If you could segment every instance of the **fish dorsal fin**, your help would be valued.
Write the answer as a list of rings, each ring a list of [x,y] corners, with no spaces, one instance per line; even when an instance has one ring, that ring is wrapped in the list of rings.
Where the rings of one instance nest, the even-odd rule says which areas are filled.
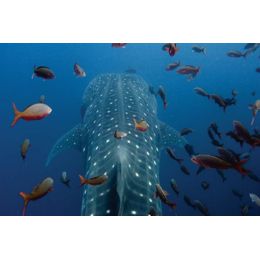
[[[183,148],[187,143],[186,139],[182,136],[180,134],[178,131],[166,124],[161,122],[159,122],[160,129],[159,134],[159,148],[162,149],[163,149],[170,146],[177,146]]]
[[[64,135],[56,142],[51,151],[49,154],[46,164],[47,167],[52,160],[54,158],[60,153],[68,149],[72,149],[71,148],[81,151],[81,145],[82,135],[81,126],[80,124],[76,126]]]

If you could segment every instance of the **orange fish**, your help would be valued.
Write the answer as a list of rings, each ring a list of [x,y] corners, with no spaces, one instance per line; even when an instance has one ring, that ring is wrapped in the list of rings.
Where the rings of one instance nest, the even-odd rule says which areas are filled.
[[[135,129],[136,129],[143,132],[147,131],[147,130],[149,126],[147,122],[143,119],[140,121],[138,123],[134,117],[133,119],[135,127]]]
[[[48,116],[52,111],[52,109],[48,106],[45,104],[41,103],[37,103],[29,106],[22,112],[21,112],[17,109],[15,104],[13,102],[13,108],[15,116],[13,121],[11,125],[13,127],[19,119],[22,119],[27,121],[36,120],[40,120]]]
[[[21,192],[18,194],[24,199],[23,216],[25,216],[26,210],[29,202],[35,200],[39,199],[46,195],[48,192],[52,191],[54,182],[52,178],[48,177],[49,178],[44,179],[41,183],[34,188],[31,193],[27,193]]]
[[[89,179],[86,178],[81,175],[79,175],[80,181],[81,186],[86,185],[90,185],[95,186],[103,184],[106,180],[107,182],[108,176],[106,175],[102,175],[94,177],[93,177]]]

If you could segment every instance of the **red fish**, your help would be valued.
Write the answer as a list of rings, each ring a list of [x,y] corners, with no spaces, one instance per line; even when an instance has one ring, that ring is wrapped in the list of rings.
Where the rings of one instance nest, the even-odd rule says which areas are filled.
[[[13,102],[13,108],[15,116],[13,121],[11,125],[13,127],[19,119],[22,119],[27,121],[36,120],[40,120],[48,116],[52,111],[52,109],[48,106],[45,104],[41,103],[37,103],[29,106],[22,112],[21,112],[17,109],[15,104]]]
[[[86,185],[90,185],[95,186],[100,185],[107,181],[108,177],[107,175],[102,175],[98,176],[88,179],[85,178],[81,175],[79,175],[80,181],[81,186]]]
[[[170,56],[174,56],[179,50],[179,48],[178,48],[176,43],[167,43],[169,44],[165,44],[162,49],[163,49],[163,50],[168,52]]]
[[[147,131],[149,126],[147,122],[143,119],[140,121],[138,123],[134,117],[133,119],[135,127],[135,129],[136,129],[142,132],[146,132]]]
[[[25,216],[26,210],[29,202],[35,200],[42,198],[44,196],[51,191],[52,191],[54,182],[52,178],[48,177],[49,178],[44,179],[41,183],[34,188],[31,193],[27,193],[21,192],[19,194],[24,200],[23,216]]]
[[[112,43],[112,47],[115,48],[125,48],[127,43]]]

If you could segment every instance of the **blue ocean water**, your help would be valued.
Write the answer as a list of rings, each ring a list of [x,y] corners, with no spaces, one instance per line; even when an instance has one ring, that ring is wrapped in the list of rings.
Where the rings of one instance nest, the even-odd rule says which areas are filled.
[[[122,72],[129,68],[133,68],[151,85],[157,87],[161,84],[165,88],[169,104],[167,110],[163,109],[162,102],[158,98],[158,116],[160,120],[167,123],[179,131],[186,126],[195,130],[186,138],[198,153],[217,154],[216,148],[211,143],[206,131],[211,122],[216,122],[222,134],[232,130],[232,120],[239,120],[252,132],[250,124],[252,115],[247,106],[259,98],[260,74],[254,70],[259,66],[259,50],[245,58],[230,58],[225,54],[231,50],[243,50],[245,44],[196,44],[207,48],[206,55],[192,52],[192,44],[179,44],[180,50],[173,58],[162,51],[162,44],[129,44],[124,48],[112,48],[110,44],[0,44],[1,60],[1,85],[0,108],[2,149],[1,164],[1,182],[0,186],[1,200],[0,215],[21,215],[23,204],[19,191],[30,192],[34,186],[48,176],[52,177],[55,182],[53,191],[42,199],[31,203],[28,208],[27,215],[80,215],[82,191],[79,187],[78,175],[83,173],[83,162],[79,153],[72,150],[62,154],[46,169],[45,164],[49,151],[57,139],[81,120],[80,110],[83,91],[91,80],[100,73],[115,72]],[[163,205],[163,215],[201,215],[199,211],[189,207],[183,201],[183,194],[201,201],[208,207],[210,215],[240,215],[240,206],[244,204],[253,206],[248,215],[260,215],[260,209],[249,199],[249,193],[259,194],[259,184],[233,170],[224,171],[228,181],[223,182],[214,170],[207,170],[196,176],[197,166],[192,163],[184,150],[176,149],[177,155],[185,159],[184,164],[192,173],[188,177],[181,172],[177,163],[168,157],[165,151],[162,152],[160,166],[160,179],[162,187],[170,193],[170,199],[178,203],[175,212]],[[35,122],[19,121],[14,128],[10,127],[13,117],[12,101],[21,110],[30,104],[38,102],[40,95],[45,95],[47,104],[54,110],[48,118]],[[193,89],[199,86],[211,93],[217,93],[225,97],[231,97],[232,88],[238,91],[237,105],[228,107],[226,112],[213,102],[196,94]],[[200,66],[201,70],[195,79],[191,81],[173,71],[168,73],[165,68],[168,64],[180,60],[183,65],[188,64]],[[45,81],[39,78],[31,79],[34,65],[44,65],[52,68],[56,76],[55,80]],[[260,177],[260,167],[259,162],[260,148],[252,150],[250,161],[245,165]],[[224,146],[239,152],[248,152],[251,148],[246,144],[242,148],[228,137],[223,137]],[[29,138],[32,145],[24,162],[20,156],[20,146],[25,138]],[[76,61],[87,71],[87,78],[76,78],[73,72],[73,66]],[[71,189],[60,183],[61,171],[66,171],[71,179]],[[176,180],[180,189],[180,193],[177,197],[169,185],[171,177]],[[241,201],[231,193],[232,188],[241,191],[244,195]],[[204,180],[210,183],[210,188],[205,192],[199,184]],[[255,121],[255,127],[259,127],[260,117]],[[256,91],[256,96],[251,95],[252,91]]]

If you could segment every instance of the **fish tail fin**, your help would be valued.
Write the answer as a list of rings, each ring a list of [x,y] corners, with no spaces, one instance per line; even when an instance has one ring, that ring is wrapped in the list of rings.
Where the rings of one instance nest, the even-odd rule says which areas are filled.
[[[25,192],[20,192],[19,194],[24,200],[24,205],[22,213],[23,216],[27,215],[26,214],[26,210],[29,202],[29,198],[28,194],[24,193]]]
[[[206,48],[204,47],[202,51],[205,56],[206,54]]]
[[[79,175],[80,181],[80,186],[84,186],[82,185],[87,184],[87,179],[85,178],[81,175]]]
[[[16,103],[12,103],[13,108],[14,112],[14,117],[13,121],[11,125],[13,127],[20,118],[21,117],[21,113],[17,108],[15,104]]]

